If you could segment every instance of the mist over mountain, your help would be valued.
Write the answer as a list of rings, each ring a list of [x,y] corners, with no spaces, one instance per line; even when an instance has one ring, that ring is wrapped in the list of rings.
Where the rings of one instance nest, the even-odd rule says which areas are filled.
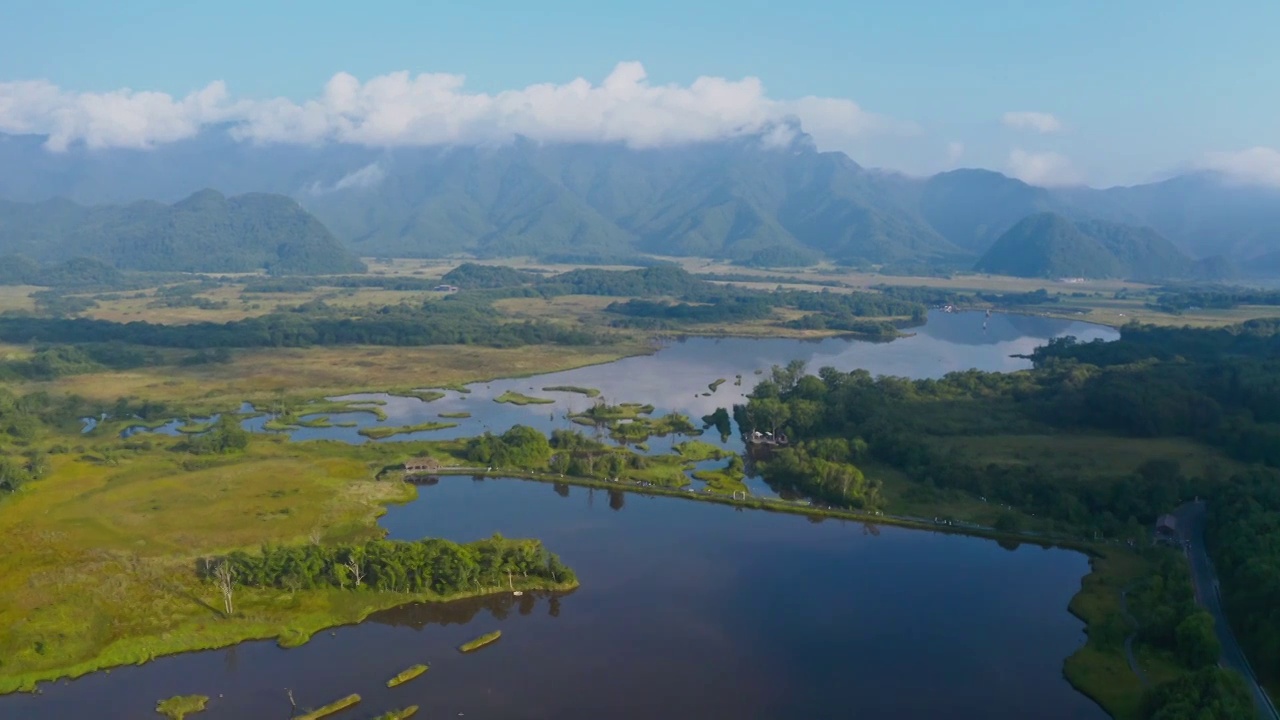
[[[220,272],[268,271],[274,274],[310,274],[359,272],[365,269],[319,221],[290,198],[257,192],[228,198],[215,190],[203,190],[171,205],[145,199],[126,205],[83,206],[63,198],[30,203],[0,200],[0,256],[18,256],[49,264],[72,258],[92,258],[118,269],[153,271]]]
[[[993,248],[1012,254],[1016,239],[1001,237],[1028,217],[1051,212],[1073,225],[1093,220],[1126,226],[1129,241],[1097,250],[1057,224],[1053,242],[1031,248],[1033,254],[1065,242],[1080,250],[1073,275],[1165,277],[1165,273],[1221,275],[1280,250],[1280,189],[1237,185],[1210,174],[1188,175],[1153,184],[1109,189],[1036,187],[993,171],[965,169],[919,179],[862,167],[842,153],[818,151],[797,126],[786,126],[728,140],[640,150],[607,143],[544,144],[522,139],[499,145],[380,149],[353,145],[253,144],[215,130],[149,150],[71,148],[60,154],[43,148],[43,137],[0,135],[0,197],[27,202],[66,198],[82,203],[123,203],[145,200],[174,201],[208,187],[226,193],[268,192],[290,195],[321,220],[352,254],[366,256],[529,255],[615,258],[640,253],[707,256],[760,265],[803,265],[824,258],[847,264],[967,269],[980,259],[988,266]],[[1084,235],[1097,242],[1110,226],[1097,225]]]

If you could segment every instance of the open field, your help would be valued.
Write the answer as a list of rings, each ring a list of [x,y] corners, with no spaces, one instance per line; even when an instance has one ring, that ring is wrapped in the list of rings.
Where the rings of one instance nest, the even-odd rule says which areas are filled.
[[[1184,438],[1126,438],[1082,434],[1078,435],[1056,434],[1052,435],[1002,435],[935,438],[933,443],[945,452],[1002,465],[1020,465],[1039,464],[1070,471],[1078,478],[1085,479],[1106,475],[1114,476],[1134,471],[1144,462],[1154,459],[1172,459],[1178,462],[1183,473],[1190,477],[1227,477],[1246,468],[1212,448]]]
[[[34,309],[35,303],[30,294],[45,288],[33,286],[19,285],[15,286],[0,286],[0,312],[13,310],[24,311]]]
[[[514,298],[502,299],[494,302],[494,307],[506,315],[516,319],[546,320],[569,323],[599,323],[604,308],[621,299],[613,297],[578,295],[565,295],[551,298]]]
[[[268,400],[280,392],[310,398],[329,394],[434,387],[548,372],[607,362],[629,355],[649,351],[641,345],[620,345],[599,348],[544,346],[504,349],[473,346],[387,347],[337,347],[248,351],[237,353],[231,363],[104,372],[65,377],[53,382],[31,383],[21,390],[41,389],[105,401],[131,397],[185,404],[199,409],[238,407],[242,401]]]
[[[1051,304],[1025,308],[1026,312],[1086,321],[1115,326],[1120,326],[1133,322],[1170,326],[1219,327],[1235,324],[1255,318],[1280,317],[1280,307],[1242,305],[1232,309],[1188,311],[1178,315],[1163,312],[1146,307],[1147,298],[1116,299],[1111,297],[1093,298],[1064,298],[1063,302],[1070,306],[1086,307],[1091,311],[1081,316],[1074,310],[1056,310]]]
[[[444,293],[357,288],[318,287],[306,292],[280,293],[246,293],[242,284],[229,284],[193,295],[198,299],[226,306],[222,307],[177,307],[151,306],[158,302],[154,289],[141,292],[109,293],[119,298],[96,300],[97,306],[82,313],[84,317],[120,322],[144,321],[161,324],[188,324],[198,322],[227,322],[294,308],[308,302],[321,301],[336,307],[356,307],[392,305],[403,303],[420,303],[428,299],[442,297]]]

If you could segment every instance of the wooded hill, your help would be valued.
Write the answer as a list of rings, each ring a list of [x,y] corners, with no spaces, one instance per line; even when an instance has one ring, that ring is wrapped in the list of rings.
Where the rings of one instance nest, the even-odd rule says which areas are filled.
[[[1152,229],[1094,220],[1074,221],[1055,213],[1038,213],[1020,221],[999,237],[974,268],[988,273],[1026,277],[1047,277],[1122,278],[1140,280],[1193,277],[1201,272],[1201,266],[1182,253],[1168,240]],[[1212,272],[1212,268],[1204,267],[1204,272]]]
[[[92,258],[118,269],[146,271],[218,272],[268,272],[275,275],[361,272],[365,269],[319,221],[296,202],[284,196],[257,193],[228,198],[213,190],[202,191],[171,205],[146,200],[123,206],[85,207],[61,198],[37,203],[0,202],[0,255],[21,256],[38,263],[60,262],[71,258]],[[25,272],[38,275],[40,271],[28,267]]]

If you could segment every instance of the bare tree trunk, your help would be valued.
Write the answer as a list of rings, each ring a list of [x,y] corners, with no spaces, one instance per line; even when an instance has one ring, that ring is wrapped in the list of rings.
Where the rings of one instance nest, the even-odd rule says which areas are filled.
[[[355,587],[359,587],[361,585],[364,574],[357,559],[353,557],[347,560],[345,564],[350,571],[353,578]]]
[[[234,570],[226,560],[221,560],[214,570],[214,580],[223,597],[225,614],[229,617],[234,613],[233,594],[235,581]]]

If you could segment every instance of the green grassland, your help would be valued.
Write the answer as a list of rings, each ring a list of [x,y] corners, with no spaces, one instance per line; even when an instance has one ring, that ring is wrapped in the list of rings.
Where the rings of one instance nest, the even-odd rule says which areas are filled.
[[[279,638],[282,644],[297,644],[324,628],[358,621],[377,610],[413,601],[446,599],[425,595],[324,590],[292,592],[236,588],[236,615],[224,618],[213,589],[197,580],[193,567],[197,558],[238,548],[253,550],[263,543],[347,542],[381,536],[375,522],[387,504],[407,501],[416,494],[412,485],[373,479],[381,469],[397,462],[404,449],[319,443],[294,444],[272,437],[255,437],[243,454],[193,461],[190,456],[168,450],[179,441],[150,435],[151,449],[125,450],[108,462],[92,451],[54,455],[52,477],[32,483],[0,503],[0,528],[8,549],[0,559],[0,666],[0,692],[31,688],[36,682],[84,674],[105,667],[143,662],[170,653],[224,646],[255,638]]]

